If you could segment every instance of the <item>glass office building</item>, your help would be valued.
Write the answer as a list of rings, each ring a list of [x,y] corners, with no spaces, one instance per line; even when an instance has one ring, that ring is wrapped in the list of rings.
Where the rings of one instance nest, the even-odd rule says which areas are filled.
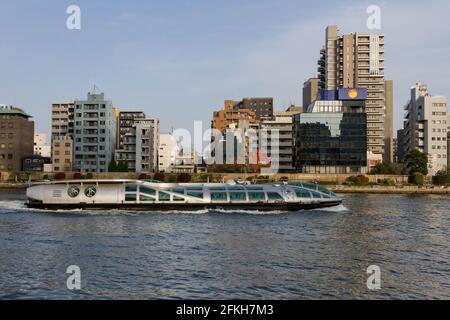
[[[309,112],[295,116],[294,132],[295,140],[294,161],[296,169],[300,172],[316,174],[320,173],[329,174],[351,173],[362,174],[367,173],[367,115],[364,109],[364,101],[355,101],[351,104],[347,101],[332,100],[328,101],[317,101],[309,107]]]

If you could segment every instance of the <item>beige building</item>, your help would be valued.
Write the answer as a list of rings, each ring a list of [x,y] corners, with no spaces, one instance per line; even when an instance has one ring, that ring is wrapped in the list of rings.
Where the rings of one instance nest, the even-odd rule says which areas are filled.
[[[394,104],[393,100],[394,96],[394,85],[392,80],[385,80],[385,97],[386,109],[384,130],[385,144],[385,151],[383,161],[385,163],[395,163],[395,153],[396,146],[394,134]]]
[[[426,85],[418,82],[411,90],[411,98],[405,107],[404,131],[405,151],[406,153],[414,149],[418,149],[422,152],[427,153],[429,158],[429,174],[433,175],[447,167],[448,161],[448,144],[447,139],[448,135],[447,112],[447,99],[442,96],[431,96]]]
[[[53,172],[71,172],[73,163],[73,141],[71,137],[67,136],[58,136],[53,138],[52,145],[52,154]]]
[[[52,104],[52,119],[51,142],[51,155],[53,167],[53,171],[58,172],[71,172],[73,169],[73,140],[74,118],[74,110],[75,106],[74,101],[67,101],[63,102],[56,102]]]
[[[313,102],[317,99],[317,96],[319,92],[319,79],[317,78],[310,78],[304,83],[303,90],[303,107],[306,108]]]
[[[447,169],[450,170],[450,114],[448,114],[447,117]]]
[[[387,108],[392,108],[392,82],[385,83],[384,68],[384,35],[356,34],[339,35],[338,26],[328,26],[326,30],[326,42],[324,47],[321,51],[321,57],[319,61],[319,90],[334,90],[340,88],[366,88],[368,93],[365,109],[368,115],[368,151],[385,156],[385,149],[386,139],[392,140],[392,128],[390,124],[386,125],[386,121],[393,112]],[[390,161],[392,152],[388,151],[385,159]],[[390,134],[389,138],[385,134]]]
[[[0,105],[0,171],[22,171],[22,160],[26,157],[32,156],[34,152],[34,122],[29,120],[31,116],[25,113],[22,109],[9,106]]]
[[[54,137],[68,136],[73,137],[73,130],[74,108],[74,101],[70,102],[66,102],[52,103],[52,142]]]

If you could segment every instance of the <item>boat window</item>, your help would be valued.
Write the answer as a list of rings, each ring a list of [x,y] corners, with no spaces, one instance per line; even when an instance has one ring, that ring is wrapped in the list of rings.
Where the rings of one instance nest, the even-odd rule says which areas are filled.
[[[136,194],[126,194],[125,197],[125,201],[128,202],[133,202],[137,201],[137,197]]]
[[[304,189],[295,189],[296,196],[299,198],[311,198],[311,193],[308,191]]]
[[[254,201],[264,201],[266,200],[265,195],[263,192],[248,192],[249,200]]]
[[[331,191],[326,188],[319,185],[317,185],[317,190],[328,195],[331,195]]]
[[[230,186],[229,185],[228,190],[233,191],[238,191],[242,190],[242,191],[246,189],[242,186]]]
[[[187,187],[186,190],[191,191],[203,191],[203,186],[190,186],[192,187]]]
[[[92,186],[90,186],[86,188],[85,189],[84,193],[86,197],[91,198],[95,196],[97,192],[97,191],[96,187]]]
[[[244,202],[247,201],[246,194],[243,192],[231,192],[229,193],[230,199],[230,201],[240,201]]]
[[[80,189],[76,186],[71,186],[68,190],[68,195],[72,198],[76,198],[80,193]]]
[[[159,194],[159,201],[170,201],[170,194],[163,192],[160,191]]]
[[[153,189],[142,186],[140,188],[140,192],[143,193],[154,196],[156,196],[156,191]]]
[[[317,199],[321,199],[322,197],[320,193],[311,191],[313,198]]]
[[[211,195],[211,201],[221,202],[223,201],[227,201],[227,193],[223,192],[212,192]]]
[[[212,191],[226,191],[226,187],[224,186],[218,186],[216,187],[210,187],[209,189]]]
[[[185,199],[181,197],[175,196],[173,196],[173,201],[177,202],[181,202],[185,201]]]
[[[178,194],[184,195],[184,189],[182,188],[177,189],[179,188],[175,189],[171,189],[171,192]]]
[[[143,202],[154,202],[155,200],[155,198],[141,194],[140,197],[140,201]]]
[[[259,186],[247,186],[246,189],[252,191],[263,191],[264,189],[263,187]]]
[[[303,183],[303,185],[302,183],[303,187],[311,190],[318,190],[318,186],[317,184],[309,183]]]
[[[136,184],[129,184],[131,185],[126,185],[126,192],[136,192],[138,187]]]
[[[203,192],[187,192],[187,194],[188,196],[198,198],[203,199],[204,195]]]
[[[279,193],[275,192],[268,192],[267,195],[268,195],[268,199],[273,201],[277,201],[281,200],[282,202],[283,198]]]

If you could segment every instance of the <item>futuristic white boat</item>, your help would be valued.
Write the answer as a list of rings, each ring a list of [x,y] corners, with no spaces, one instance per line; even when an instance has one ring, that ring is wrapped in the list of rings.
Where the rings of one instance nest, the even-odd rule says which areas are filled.
[[[27,191],[27,206],[31,208],[50,210],[70,210],[75,209],[98,210],[116,209],[152,211],[188,211],[208,209],[241,210],[272,211],[295,211],[336,206],[342,203],[342,199],[327,189],[317,184],[302,183],[290,184],[285,183],[256,185],[242,185],[232,182],[221,184],[168,184],[151,181],[129,180],[75,180],[45,183],[30,186]]]

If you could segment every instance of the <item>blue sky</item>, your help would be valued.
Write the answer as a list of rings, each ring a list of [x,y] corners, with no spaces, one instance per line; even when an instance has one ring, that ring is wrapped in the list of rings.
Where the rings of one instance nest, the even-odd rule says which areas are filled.
[[[301,104],[301,86],[306,79],[316,74],[320,48],[323,44],[325,27],[329,24],[338,24],[342,33],[369,33],[366,27],[366,8],[373,3],[382,7],[382,28],[379,32],[386,35],[386,77],[395,81],[395,123],[397,128],[401,125],[404,105],[409,96],[409,88],[417,81],[428,83],[432,94],[450,96],[450,63],[446,60],[450,55],[450,2],[445,0],[417,1],[317,1],[283,0],[173,0],[166,1],[114,0],[65,1],[59,0],[0,0],[0,103],[19,105],[35,117],[36,131],[49,133],[50,129],[50,104],[55,101],[84,97],[95,83],[115,105],[124,109],[137,108],[144,110],[148,115],[160,118],[162,131],[167,131],[173,128],[193,128],[193,120],[203,120],[208,127],[213,110],[221,108],[225,99],[238,99],[249,96],[275,97],[276,109],[283,109],[292,103]],[[80,5],[82,12],[82,30],[70,32],[66,27],[66,8],[72,4]]]

